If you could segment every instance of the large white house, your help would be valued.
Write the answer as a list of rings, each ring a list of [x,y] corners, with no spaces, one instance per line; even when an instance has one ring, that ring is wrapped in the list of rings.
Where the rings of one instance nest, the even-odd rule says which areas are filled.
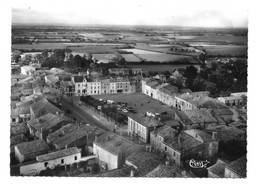
[[[72,76],[72,81],[75,85],[75,95],[78,96],[86,95],[87,93],[87,79],[86,77],[81,75],[80,76],[76,75],[78,76]]]

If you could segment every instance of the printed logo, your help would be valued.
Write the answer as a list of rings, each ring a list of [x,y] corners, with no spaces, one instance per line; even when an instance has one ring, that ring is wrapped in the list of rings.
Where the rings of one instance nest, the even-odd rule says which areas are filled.
[[[188,162],[190,167],[195,168],[207,168],[207,164],[211,163],[210,162],[206,160],[205,161],[201,160],[196,160],[192,159],[188,161],[186,162]]]

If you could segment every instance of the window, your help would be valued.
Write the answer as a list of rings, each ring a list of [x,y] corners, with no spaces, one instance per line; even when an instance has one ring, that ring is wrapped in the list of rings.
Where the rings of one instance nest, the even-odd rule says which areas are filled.
[[[15,122],[15,118],[12,118],[12,122]]]
[[[61,164],[64,164],[64,159],[61,159]]]
[[[165,146],[165,151],[167,151],[167,146]]]
[[[48,166],[48,162],[45,162],[44,165],[46,168]]]
[[[78,87],[80,87],[80,84],[78,84]]]
[[[173,151],[173,156],[175,156],[175,151]]]
[[[77,161],[77,156],[74,156],[74,160]]]

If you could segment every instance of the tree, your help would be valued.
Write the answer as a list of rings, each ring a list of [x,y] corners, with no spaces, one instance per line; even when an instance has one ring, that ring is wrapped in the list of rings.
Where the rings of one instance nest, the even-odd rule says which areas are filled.
[[[195,67],[191,65],[192,66],[188,66],[185,71],[184,73],[184,77],[185,77],[187,78],[186,83],[185,83],[188,88],[192,88],[194,79],[197,77],[197,68],[195,68]]]
[[[21,58],[21,56],[22,52],[17,50],[16,50],[12,52],[11,60],[17,63],[18,63]]]
[[[44,59],[46,59],[48,56],[48,50],[44,50],[41,54]]]

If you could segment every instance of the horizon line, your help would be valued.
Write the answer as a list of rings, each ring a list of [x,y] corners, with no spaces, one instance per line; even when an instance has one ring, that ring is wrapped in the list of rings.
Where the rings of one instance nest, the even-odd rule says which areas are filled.
[[[12,25],[10,26],[19,26],[17,25],[24,26],[57,26],[55,27],[68,26],[66,27],[73,26],[81,27],[88,26],[96,26],[103,27],[107,26],[128,27],[170,27],[185,28],[189,28],[206,29],[248,29],[248,25],[245,27],[242,26],[238,27],[222,27],[218,26],[214,27],[196,26],[189,26],[171,25],[144,25],[132,24],[128,25],[120,24],[75,24],[57,23],[20,23],[14,22],[10,24]]]

